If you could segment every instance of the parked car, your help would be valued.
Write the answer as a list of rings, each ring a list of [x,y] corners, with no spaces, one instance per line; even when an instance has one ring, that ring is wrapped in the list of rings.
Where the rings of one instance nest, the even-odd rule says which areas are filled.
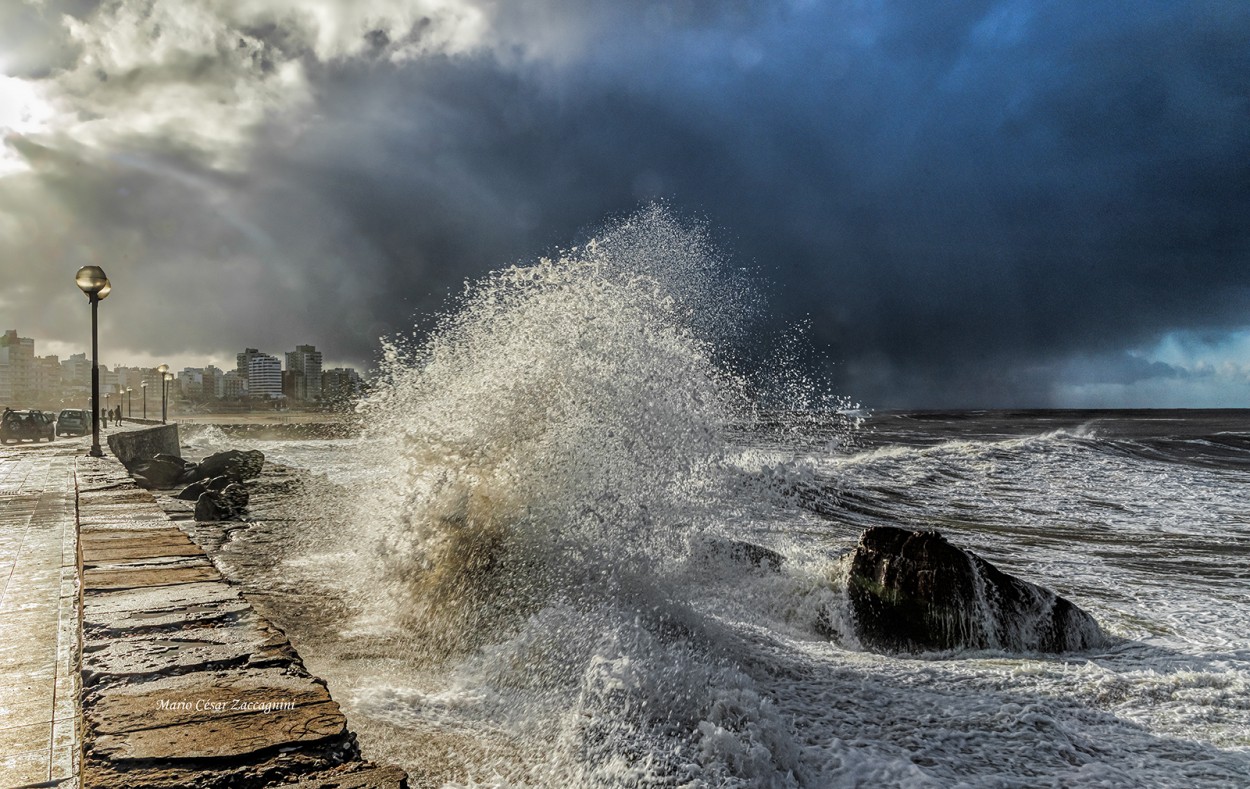
[[[53,441],[55,434],[55,419],[51,414],[36,410],[6,410],[0,420],[0,443],[6,444],[26,440],[38,441],[42,439]]]
[[[64,409],[59,414],[56,421],[56,435],[77,436],[85,435],[91,432],[90,414],[84,409]]]

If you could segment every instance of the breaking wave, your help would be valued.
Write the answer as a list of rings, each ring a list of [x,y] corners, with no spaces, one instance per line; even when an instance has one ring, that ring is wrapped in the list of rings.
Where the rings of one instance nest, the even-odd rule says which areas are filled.
[[[496,715],[509,718],[508,758],[493,758],[479,768],[529,786],[570,779],[580,786],[703,782],[757,786],[775,783],[798,768],[788,728],[727,653],[724,634],[693,606],[688,581],[725,557],[703,549],[710,533],[722,530],[725,498],[746,479],[727,462],[733,451],[727,430],[756,418],[749,386],[723,351],[742,336],[757,299],[745,280],[726,268],[701,226],[681,222],[657,206],[619,222],[588,243],[530,265],[509,267],[470,285],[424,343],[387,345],[381,385],[363,406],[368,428],[360,462],[372,464],[389,482],[351,500],[367,570],[358,571],[357,608],[401,628],[412,642],[411,664],[426,666],[426,680],[471,692]],[[440,702],[389,687],[370,698],[418,726]]]

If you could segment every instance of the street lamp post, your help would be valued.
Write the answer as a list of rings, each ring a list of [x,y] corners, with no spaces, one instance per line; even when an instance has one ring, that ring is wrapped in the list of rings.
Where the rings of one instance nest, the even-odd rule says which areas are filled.
[[[167,391],[166,382],[167,380],[169,367],[165,364],[162,364],[156,368],[161,377],[162,400],[161,413],[161,420],[162,424],[166,424],[167,414],[167,405],[166,401]]]
[[[168,387],[175,379],[175,375],[171,372],[166,372],[164,378],[165,382],[166,404],[166,413],[168,410],[169,401],[168,396]]]
[[[148,386],[148,382],[145,380],[140,383],[142,394],[142,415],[144,420],[146,421],[146,390]]]
[[[92,323],[92,372],[91,376],[92,396],[92,445],[88,454],[93,457],[102,457],[103,453],[99,444],[99,387],[97,314],[99,301],[106,297],[111,291],[111,284],[103,269],[98,266],[84,266],[78,270],[75,280],[77,285],[86,295],[91,305]]]
[[[132,419],[133,415],[132,408],[132,397],[133,387],[127,387],[126,391],[127,407],[127,419]]]

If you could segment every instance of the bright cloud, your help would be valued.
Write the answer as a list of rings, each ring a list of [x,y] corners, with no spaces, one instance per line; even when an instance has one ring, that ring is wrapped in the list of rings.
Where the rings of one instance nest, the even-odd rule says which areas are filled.
[[[0,141],[5,142],[0,148],[0,177],[10,174],[25,171],[28,167],[24,160],[7,144],[10,136],[36,134],[47,131],[55,113],[41,86],[30,81],[0,74]]]

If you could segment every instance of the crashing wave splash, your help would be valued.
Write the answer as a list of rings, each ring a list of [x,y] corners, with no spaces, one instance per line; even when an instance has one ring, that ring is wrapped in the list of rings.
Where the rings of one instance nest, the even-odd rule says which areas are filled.
[[[708,567],[691,570],[692,546],[719,527],[726,487],[741,484],[726,430],[756,418],[750,386],[725,355],[746,329],[757,299],[743,278],[729,271],[700,226],[681,222],[655,205],[612,226],[592,241],[529,265],[512,266],[469,285],[456,304],[422,343],[391,342],[385,349],[382,384],[363,407],[369,428],[360,461],[377,469],[388,484],[362,490],[352,502],[365,566],[356,571],[356,605],[362,614],[392,618],[412,644],[411,664],[440,696],[468,694],[472,719],[506,720],[499,744],[452,782],[484,780],[502,785],[547,785],[557,779],[587,786],[632,784],[786,785],[801,762],[789,728],[733,657],[732,639],[694,606],[688,584]],[[447,709],[428,692],[388,687],[363,697],[416,730],[434,709]]]

